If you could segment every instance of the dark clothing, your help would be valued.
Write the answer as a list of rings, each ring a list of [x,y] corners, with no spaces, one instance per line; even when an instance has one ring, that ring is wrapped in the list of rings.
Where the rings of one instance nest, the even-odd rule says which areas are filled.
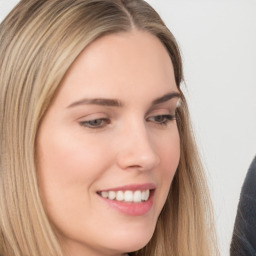
[[[242,188],[237,213],[230,250],[230,256],[256,256],[256,157],[255,157],[249,169]]]

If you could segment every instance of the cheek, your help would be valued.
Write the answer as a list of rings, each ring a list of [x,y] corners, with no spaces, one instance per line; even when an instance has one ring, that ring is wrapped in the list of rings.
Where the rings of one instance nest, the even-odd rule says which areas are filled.
[[[164,171],[163,174],[166,178],[170,177],[172,179],[175,173],[179,163],[180,157],[180,140],[178,130],[176,130],[176,131],[169,135],[169,140],[167,135],[166,138],[162,140],[162,144],[160,146],[159,144],[159,148],[161,159],[162,167]]]
[[[51,135],[49,140],[43,133],[38,142],[38,175],[41,194],[47,206],[54,204],[58,199],[58,202],[72,200],[72,197],[77,197],[77,194],[81,195],[86,195],[86,192],[91,189],[93,183],[101,174],[106,169],[107,161],[98,161],[104,157],[103,152],[106,152],[103,146],[101,147],[92,146],[96,143],[89,144],[87,139],[85,144],[81,138],[63,136],[61,133],[57,134],[51,134]],[[87,146],[92,145],[89,149]],[[85,196],[83,200],[86,200]]]
[[[87,140],[89,139],[83,139],[78,137],[59,134],[50,135],[50,139],[44,138],[44,136],[39,140],[38,147],[38,154],[39,162],[41,173],[46,174],[50,176],[58,176],[61,180],[67,178],[67,180],[71,180],[78,178],[78,176],[84,176],[87,180],[91,175],[91,173],[95,173],[95,171],[92,171],[92,166],[96,166],[97,169],[97,162],[99,166],[99,156],[103,156],[102,151],[103,153],[105,149],[101,146],[93,146],[96,144]]]
[[[156,173],[157,177],[158,175],[159,187],[161,187],[160,194],[161,199],[161,204],[160,209],[164,204],[166,199],[174,176],[176,172],[179,163],[180,157],[180,141],[178,132],[174,131],[171,135],[165,137],[158,146],[159,153],[161,160],[161,164],[160,169],[161,170]]]
[[[71,234],[76,227],[81,227],[81,222],[76,225],[76,220],[80,221],[94,214],[91,210],[93,207],[92,195],[94,195],[95,184],[107,167],[109,158],[102,161],[98,160],[104,158],[106,150],[104,145],[99,146],[98,144],[89,140],[84,140],[80,137],[69,137],[60,133],[49,136],[42,135],[38,141],[38,171],[39,189],[42,200],[47,213],[52,222],[61,233]],[[70,218],[74,226],[70,226]],[[92,145],[89,149],[87,145]]]

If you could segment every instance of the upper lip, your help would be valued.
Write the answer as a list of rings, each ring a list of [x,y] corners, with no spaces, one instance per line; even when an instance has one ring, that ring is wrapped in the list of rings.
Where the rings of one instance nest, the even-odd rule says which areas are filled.
[[[146,190],[152,190],[156,188],[155,184],[151,183],[146,183],[142,184],[130,184],[122,186],[116,187],[105,189],[100,190],[101,192],[104,191],[124,191],[128,190],[132,191],[141,190],[141,191]]]

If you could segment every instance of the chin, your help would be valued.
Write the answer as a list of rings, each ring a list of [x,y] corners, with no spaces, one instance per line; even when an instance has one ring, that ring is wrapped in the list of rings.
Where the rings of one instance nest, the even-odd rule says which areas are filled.
[[[126,231],[124,230],[122,235],[118,235],[117,239],[113,239],[112,242],[114,242],[113,246],[118,246],[120,251],[127,252],[132,252],[137,251],[141,249],[146,246],[152,237],[154,232],[154,229],[150,230],[147,230],[143,229],[145,230],[130,232],[132,231]]]

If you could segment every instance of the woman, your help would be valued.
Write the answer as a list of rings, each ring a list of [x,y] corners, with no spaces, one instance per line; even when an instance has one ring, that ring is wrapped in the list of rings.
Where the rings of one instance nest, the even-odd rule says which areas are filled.
[[[212,216],[208,191],[192,135],[186,102],[180,87],[183,75],[180,54],[174,38],[156,12],[146,2],[123,0],[53,0],[39,1],[25,0],[20,2],[1,24],[1,92],[0,96],[1,130],[1,164],[0,168],[1,182],[0,202],[1,208],[1,256],[45,255],[59,256],[102,255],[176,255],[217,255]]]

